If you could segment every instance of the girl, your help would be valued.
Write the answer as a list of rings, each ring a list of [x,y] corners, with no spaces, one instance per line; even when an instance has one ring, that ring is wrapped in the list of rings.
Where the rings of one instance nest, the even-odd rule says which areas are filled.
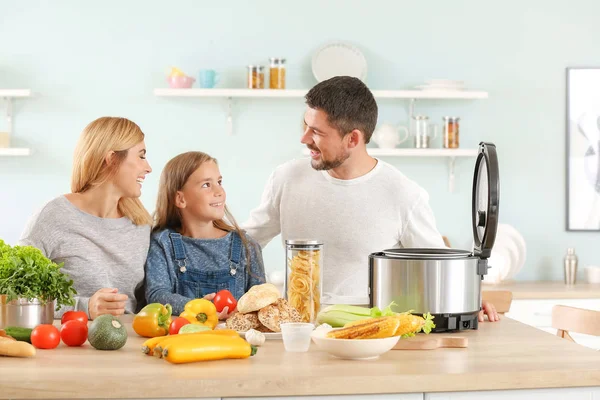
[[[174,314],[180,314],[189,300],[200,297],[211,299],[218,290],[228,289],[238,300],[251,286],[266,282],[260,246],[240,229],[226,207],[226,194],[222,184],[222,178],[216,160],[203,152],[188,152],[179,155],[168,162],[162,173],[155,215],[155,222],[146,264],[146,295],[148,302],[170,303]],[[221,320],[225,318],[233,311],[226,308],[220,315]]]
[[[143,300],[144,265],[149,245],[151,218],[139,199],[144,178],[152,170],[146,159],[146,150],[143,133],[138,125],[124,118],[103,117],[91,122],[83,131],[75,149],[71,182],[71,193],[59,196],[45,205],[29,222],[19,241],[19,245],[30,245],[40,249],[45,256],[57,263],[64,263],[62,270],[72,278],[77,292],[75,307],[64,307],[54,316],[60,318],[65,311],[73,309],[86,312],[91,319],[106,313],[117,315],[136,312],[138,304],[135,294],[139,291]]]

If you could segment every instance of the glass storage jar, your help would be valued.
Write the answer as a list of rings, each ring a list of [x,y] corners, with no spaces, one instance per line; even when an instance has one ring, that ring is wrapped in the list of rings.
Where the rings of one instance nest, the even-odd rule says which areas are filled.
[[[254,65],[250,65],[246,68],[248,68],[247,84],[248,88],[253,89],[264,89],[264,66]]]
[[[285,89],[286,74],[285,59],[281,58],[270,58],[270,83],[269,87],[272,89]]]
[[[286,240],[286,275],[284,291],[284,296],[292,307],[294,307],[300,314],[303,322],[315,323],[320,307],[322,291],[323,244],[323,242],[316,240]]]
[[[459,117],[452,117],[446,116],[442,118],[444,119],[443,141],[443,148],[459,148]]]

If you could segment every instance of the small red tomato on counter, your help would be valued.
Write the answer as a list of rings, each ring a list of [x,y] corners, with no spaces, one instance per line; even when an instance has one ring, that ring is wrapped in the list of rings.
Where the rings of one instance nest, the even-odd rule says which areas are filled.
[[[63,314],[63,315],[61,319],[61,324],[65,324],[65,322],[72,320],[77,320],[82,322],[83,323],[87,324],[88,320],[88,317],[86,313],[82,311],[68,311]]]
[[[41,324],[34,328],[31,334],[31,342],[36,348],[41,349],[53,349],[57,347],[60,342],[60,335],[59,331],[55,326],[48,324]]]
[[[228,307],[229,314],[233,311],[237,305],[237,302],[235,298],[232,293],[227,290],[222,290],[217,292],[213,300],[213,304],[214,302],[217,312],[221,312],[225,307]]]
[[[87,320],[85,324],[78,320],[69,320],[64,323],[61,327],[60,332],[60,336],[63,342],[68,346],[81,346],[87,339],[88,333]]]
[[[178,334],[181,327],[190,323],[187,319],[180,317],[176,317],[178,318],[173,319],[169,327],[169,334],[172,335]]]

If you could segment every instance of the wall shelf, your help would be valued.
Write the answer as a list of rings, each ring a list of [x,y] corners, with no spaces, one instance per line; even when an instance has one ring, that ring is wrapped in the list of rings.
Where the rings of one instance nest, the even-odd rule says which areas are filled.
[[[405,148],[394,148],[390,149],[374,148],[367,148],[368,154],[374,157],[449,157],[449,166],[448,189],[450,192],[454,192],[454,183],[455,173],[454,175],[456,157],[477,157],[479,149],[440,149],[431,148],[427,149]],[[304,149],[302,153],[305,155],[310,155],[310,149]]]
[[[32,93],[30,89],[0,89],[0,98],[4,100],[7,103],[6,108],[6,119],[7,127],[6,129],[9,135],[12,135],[13,127],[13,98],[20,98],[31,97]],[[31,150],[26,148],[0,148],[0,156],[26,156],[31,154]]]
[[[0,148],[0,156],[27,156],[31,155],[31,149],[27,148]]]
[[[200,97],[235,98],[300,98],[305,96],[309,89],[286,89],[282,90],[270,89],[205,89],[191,88],[189,89],[154,89],[155,96],[164,97]],[[374,90],[372,92],[375,98],[384,99],[461,99],[465,100],[482,99],[488,98],[488,93],[483,91],[465,91],[461,90],[451,91],[415,90]]]
[[[206,89],[196,88],[180,89],[158,88],[154,90],[154,95],[160,97],[175,97],[220,98],[227,99],[228,103],[227,108],[227,118],[228,134],[233,135],[232,101],[236,98],[303,98],[309,89],[286,89],[282,90],[274,89],[246,89],[242,88],[232,89],[222,88]],[[421,99],[471,100],[488,98],[488,93],[483,91],[474,91],[460,90],[450,91],[428,90],[374,90],[372,93],[376,99],[409,99],[409,120],[414,114],[414,107],[416,100]]]

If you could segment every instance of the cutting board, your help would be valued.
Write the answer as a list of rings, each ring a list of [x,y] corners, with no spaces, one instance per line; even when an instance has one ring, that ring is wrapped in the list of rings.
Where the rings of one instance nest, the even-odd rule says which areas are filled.
[[[468,347],[468,339],[465,337],[436,337],[428,336],[426,337],[417,337],[401,339],[398,342],[393,348],[393,350],[430,350],[440,348],[464,348]]]

